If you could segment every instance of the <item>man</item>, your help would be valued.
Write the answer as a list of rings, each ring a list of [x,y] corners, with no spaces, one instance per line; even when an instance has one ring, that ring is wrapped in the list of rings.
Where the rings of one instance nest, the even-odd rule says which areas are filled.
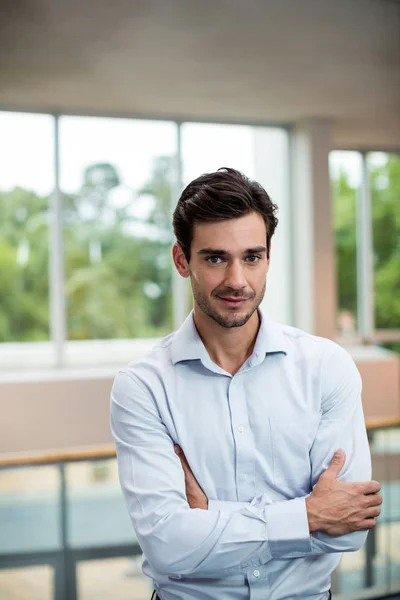
[[[191,280],[195,308],[178,331],[164,338],[147,356],[130,364],[117,375],[112,391],[111,424],[117,450],[121,487],[144,555],[143,572],[151,578],[160,600],[287,600],[295,598],[318,600],[329,598],[330,575],[340,561],[341,552],[359,550],[380,512],[379,483],[370,480],[370,458],[362,410],[360,377],[350,356],[333,342],[272,321],[259,307],[264,295],[270,260],[271,239],[277,224],[276,208],[263,188],[233,169],[224,169],[197,178],[182,193],[172,218],[177,241],[173,248],[173,261],[180,275]]]

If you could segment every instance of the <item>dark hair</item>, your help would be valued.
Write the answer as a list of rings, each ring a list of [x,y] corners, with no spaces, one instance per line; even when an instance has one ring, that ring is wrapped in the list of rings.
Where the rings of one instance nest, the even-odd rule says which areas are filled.
[[[217,221],[241,217],[251,212],[258,212],[263,218],[266,226],[267,248],[267,255],[269,255],[272,236],[278,223],[278,219],[275,215],[278,209],[262,186],[258,183],[250,179],[240,172],[232,168],[222,168],[215,172],[204,174],[195,179],[183,190],[173,214],[173,227],[176,238],[187,260],[190,261],[190,253],[194,224],[198,222]]]

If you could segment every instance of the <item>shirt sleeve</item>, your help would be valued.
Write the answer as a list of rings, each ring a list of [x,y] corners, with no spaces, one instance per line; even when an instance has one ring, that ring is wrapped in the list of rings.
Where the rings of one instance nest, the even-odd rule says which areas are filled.
[[[371,458],[362,405],[362,381],[357,368],[352,358],[344,348],[332,343],[332,351],[326,354],[322,367],[322,418],[310,454],[312,469],[312,483],[314,487],[322,473],[327,469],[336,450],[341,447],[346,452],[346,462],[338,478],[343,481],[355,482],[371,480]],[[313,553],[322,552],[342,552],[358,550],[365,542],[368,531],[364,530],[340,536],[329,536],[320,532],[313,533],[311,537]]]
[[[140,546],[151,565],[161,574],[180,576],[195,573],[198,577],[214,575],[220,576],[253,566],[264,564],[272,558],[271,547],[274,541],[268,534],[268,528],[263,510],[255,512],[244,506],[238,511],[229,510],[221,506],[222,510],[190,509],[186,499],[184,475],[179,458],[174,451],[173,442],[161,418],[156,405],[148,391],[130,375],[120,372],[115,379],[111,395],[111,428],[116,445],[120,481],[126,504],[134,526]],[[310,536],[308,530],[298,527],[288,534],[288,541],[293,551],[303,552],[310,549]]]
[[[247,502],[224,501],[214,500],[208,500],[208,510],[217,511],[223,511],[227,513],[231,513],[236,512],[248,507],[251,504]]]
[[[320,476],[328,467],[336,450],[341,447],[346,452],[346,462],[339,476],[341,481],[366,481],[371,479],[371,460],[361,400],[362,383],[360,375],[350,355],[338,345],[330,342],[321,364],[321,407],[322,413],[320,423],[310,451],[310,460],[312,471],[312,488],[316,485]],[[262,496],[252,502],[249,509],[266,520],[268,533],[271,540],[270,547],[272,558],[290,558],[327,553],[355,551],[361,548],[365,541],[368,531],[364,530],[340,536],[330,536],[317,531],[310,535],[311,546],[306,552],[298,552],[290,542],[290,530],[308,527],[305,498],[298,498],[295,505],[293,501],[279,502],[268,506]]]

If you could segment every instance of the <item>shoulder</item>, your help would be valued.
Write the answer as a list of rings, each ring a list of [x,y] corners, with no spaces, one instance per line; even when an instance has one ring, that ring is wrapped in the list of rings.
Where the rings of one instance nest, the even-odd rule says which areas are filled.
[[[352,374],[355,378],[359,377],[357,368],[351,355],[346,349],[330,339],[310,334],[300,329],[286,325],[280,325],[282,333],[284,337],[286,346],[288,350],[288,354],[291,353],[295,360],[303,361],[308,364],[314,369],[318,368],[322,379],[340,377],[346,374]]]
[[[279,324],[283,336],[288,349],[300,353],[310,353],[314,356],[318,356],[322,357],[326,354],[346,352],[345,350],[336,343],[330,339],[314,335],[302,330],[289,325]]]
[[[173,332],[156,343],[151,350],[141,356],[136,358],[119,370],[115,377],[113,389],[117,387],[126,387],[135,388],[144,392],[148,392],[153,393],[155,388],[166,378],[170,376],[173,369],[173,363],[171,359],[171,345],[176,332]]]
[[[288,355],[291,353],[295,363],[299,366],[303,373],[317,380],[321,399],[325,411],[338,404],[338,398],[342,404],[347,402],[352,404],[360,399],[362,386],[361,377],[352,357],[346,349],[330,339],[316,336],[290,326],[283,325],[282,330],[288,350]]]

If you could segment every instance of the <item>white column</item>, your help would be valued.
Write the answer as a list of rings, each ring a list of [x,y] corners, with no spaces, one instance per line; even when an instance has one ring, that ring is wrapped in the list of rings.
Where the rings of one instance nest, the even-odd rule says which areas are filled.
[[[274,320],[291,325],[293,321],[290,233],[289,172],[289,137],[288,132],[282,129],[264,128],[254,128],[254,179],[262,185],[279,209],[278,214],[279,223],[272,239],[270,268],[267,280],[267,288],[265,297],[261,306]]]
[[[362,154],[362,183],[360,192],[357,197],[357,309],[358,330],[363,339],[371,342],[374,332],[375,326],[374,303],[374,285],[373,274],[374,270],[373,261],[373,226],[370,185],[367,159],[366,154]]]
[[[55,170],[55,189],[52,195],[50,204],[49,241],[49,284],[50,306],[50,321],[51,339],[54,344],[55,352],[55,366],[59,367],[63,366],[65,350],[66,330],[66,313],[64,289],[64,249],[63,208],[60,187],[59,131],[59,119],[55,116],[54,127],[54,132],[55,140],[54,144],[55,158],[54,166]]]
[[[311,333],[335,339],[336,329],[336,286],[333,217],[329,171],[329,153],[332,146],[330,121],[322,119],[313,119],[297,124],[293,131],[292,144],[292,249],[294,325]]]
[[[175,331],[180,327],[187,316],[191,308],[189,305],[189,299],[188,280],[181,277],[173,265],[172,285],[173,303],[173,326]],[[181,128],[181,123],[177,123],[177,148],[176,167],[174,175],[175,184],[174,194],[172,200],[171,215],[175,208],[178,200],[184,188],[183,180],[182,167],[183,162],[182,153]]]

